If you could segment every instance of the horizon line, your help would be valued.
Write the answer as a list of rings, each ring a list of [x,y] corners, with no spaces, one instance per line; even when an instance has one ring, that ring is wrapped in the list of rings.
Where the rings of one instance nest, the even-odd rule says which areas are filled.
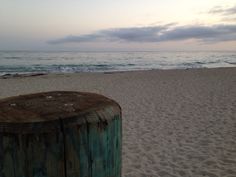
[[[13,50],[4,50],[0,49],[0,52],[86,52],[90,53],[89,52],[93,53],[98,52],[116,52],[236,52],[236,50],[23,50],[19,49]]]

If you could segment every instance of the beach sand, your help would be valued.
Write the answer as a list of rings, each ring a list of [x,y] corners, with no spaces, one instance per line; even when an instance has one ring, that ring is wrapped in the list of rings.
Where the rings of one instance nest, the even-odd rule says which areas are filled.
[[[206,176],[209,177],[236,177],[236,68],[220,68],[216,69],[163,70],[141,71],[109,73],[89,73],[67,74],[53,74],[30,77],[16,77],[4,79],[0,78],[0,98],[16,95],[46,91],[59,90],[84,91],[102,94],[115,100],[121,105],[123,113],[123,151],[122,155],[123,167],[122,171],[123,177],[198,177]]]

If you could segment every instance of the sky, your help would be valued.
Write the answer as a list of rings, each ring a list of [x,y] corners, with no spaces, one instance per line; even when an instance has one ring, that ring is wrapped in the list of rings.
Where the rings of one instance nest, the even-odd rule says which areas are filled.
[[[59,50],[65,51],[69,50],[84,51],[164,51],[172,50],[174,51],[195,50],[225,50],[236,51],[236,0],[139,0],[48,0],[0,0],[0,50]]]

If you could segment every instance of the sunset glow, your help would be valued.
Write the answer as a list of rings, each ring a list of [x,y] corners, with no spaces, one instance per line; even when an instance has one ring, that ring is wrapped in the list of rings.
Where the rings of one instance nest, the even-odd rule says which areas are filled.
[[[107,50],[181,50],[185,49],[190,50],[236,50],[236,5],[234,0],[210,0],[206,1],[202,0],[175,0],[160,1],[154,0],[130,0],[112,1],[106,0],[96,1],[90,0],[86,1],[64,0],[34,1],[30,0],[14,1],[1,0],[0,13],[0,50]],[[111,36],[108,37],[103,31],[121,31],[122,35],[136,35],[143,39],[143,33],[134,34],[139,29],[147,28],[146,29],[162,27],[171,24],[165,31],[160,31],[161,33],[165,33],[168,40],[146,40],[142,41],[138,40],[132,41]],[[78,38],[83,37],[91,34],[92,39],[86,40],[64,40],[71,37]],[[171,34],[183,35],[188,33],[186,37],[183,37],[177,40],[170,37]],[[102,40],[92,37],[103,32]],[[213,38],[208,37],[211,31],[216,31],[217,27],[217,31]],[[148,38],[157,33],[159,31],[154,31]],[[208,30],[209,34],[204,32],[202,30]],[[166,33],[172,29],[173,33]],[[129,29],[128,34],[125,34],[127,30]],[[187,27],[189,31],[184,31]],[[195,29],[200,29],[200,33]],[[64,41],[62,42],[54,42],[56,41]],[[188,47],[185,47],[187,42]],[[148,35],[145,31],[146,37]],[[182,30],[181,34],[178,33]]]

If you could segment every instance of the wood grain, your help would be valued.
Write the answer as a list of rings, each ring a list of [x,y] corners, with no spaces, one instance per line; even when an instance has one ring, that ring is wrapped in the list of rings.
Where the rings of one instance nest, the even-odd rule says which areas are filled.
[[[121,109],[117,103],[103,96],[95,94],[76,92],[47,92],[38,94],[26,95],[0,100],[0,177],[107,177],[121,177],[121,141],[122,137],[121,120]]]

